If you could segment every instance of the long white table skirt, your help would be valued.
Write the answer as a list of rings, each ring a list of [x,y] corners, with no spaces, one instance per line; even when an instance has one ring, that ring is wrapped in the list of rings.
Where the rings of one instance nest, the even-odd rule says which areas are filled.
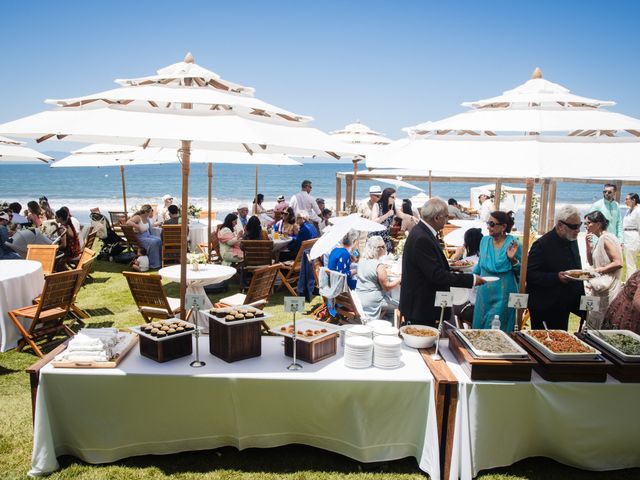
[[[640,449],[638,445],[640,392],[640,383],[621,383],[610,377],[606,383],[574,382],[548,382],[534,372],[531,382],[504,382],[470,381],[448,348],[442,348],[443,355],[459,381],[459,395],[457,407],[452,464],[450,479],[470,480],[482,470],[510,465],[529,457],[544,456],[570,466],[589,470],[602,471],[636,467],[640,467]]]
[[[439,460],[432,376],[416,350],[404,349],[403,368],[387,371],[374,368],[355,370],[345,368],[341,354],[313,365],[303,363],[303,371],[292,372],[285,370],[291,360],[284,356],[280,338],[263,337],[262,357],[229,364],[209,354],[208,337],[201,337],[201,357],[208,365],[198,369],[188,367],[194,356],[160,364],[140,356],[136,347],[117,369],[89,370],[54,369],[49,365],[42,369],[37,399],[31,475],[46,474],[59,468],[56,456],[71,454],[89,463],[105,463],[136,455],[172,453],[191,450],[210,449],[230,445],[240,449],[301,443],[336,452],[363,462],[384,461],[414,456],[420,468],[436,479],[439,475]]]

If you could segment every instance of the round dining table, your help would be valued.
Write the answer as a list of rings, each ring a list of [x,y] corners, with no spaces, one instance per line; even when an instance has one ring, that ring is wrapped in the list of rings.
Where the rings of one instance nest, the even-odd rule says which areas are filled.
[[[0,260],[0,313],[1,317],[0,328],[0,353],[16,347],[21,336],[18,329],[11,320],[8,314],[11,310],[31,305],[34,298],[41,294],[44,283],[44,276],[41,263],[36,261],[26,260]],[[30,319],[21,319],[26,329],[30,324]]]
[[[198,264],[198,270],[193,270],[191,265],[187,266],[186,274],[187,290],[187,294],[200,294],[205,296],[205,303],[204,308],[209,309],[212,305],[204,290],[204,286],[219,283],[232,277],[236,272],[235,268],[228,266],[213,264]],[[173,266],[163,267],[157,273],[164,279],[180,283],[180,265],[171,265]],[[205,333],[208,333],[208,319],[201,315],[199,317],[199,323]]]

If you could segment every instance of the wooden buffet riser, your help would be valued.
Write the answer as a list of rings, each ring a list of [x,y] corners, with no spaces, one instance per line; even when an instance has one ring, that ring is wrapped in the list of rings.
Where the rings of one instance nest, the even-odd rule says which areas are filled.
[[[612,365],[611,362],[604,358],[599,361],[554,361],[550,360],[541,352],[533,346],[518,332],[513,337],[537,362],[534,368],[539,375],[546,380],[556,382],[605,382],[608,371]]]
[[[498,381],[530,381],[532,370],[537,363],[530,358],[521,360],[491,359],[479,359],[474,357],[455,334],[452,331],[449,335],[449,347],[456,357],[465,373],[473,380]]]
[[[608,373],[622,383],[640,383],[640,362],[625,362],[593,340],[588,336],[579,333],[575,335],[585,342],[602,352],[602,354],[611,364],[608,368]]]

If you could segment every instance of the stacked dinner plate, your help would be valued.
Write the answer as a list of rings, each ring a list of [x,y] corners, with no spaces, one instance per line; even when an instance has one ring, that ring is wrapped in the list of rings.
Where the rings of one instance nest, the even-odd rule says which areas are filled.
[[[371,366],[372,362],[373,344],[373,340],[365,336],[359,335],[350,336],[348,334],[345,343],[344,358],[345,366],[352,368],[366,368]]]
[[[384,326],[391,326],[391,322],[385,320],[381,320],[378,319],[374,320],[370,320],[366,322],[366,325],[374,329],[374,330],[379,327]]]
[[[373,335],[373,329],[367,325],[363,325],[357,324],[349,326],[349,328],[345,330],[347,339],[351,337],[360,336],[371,339]]]
[[[378,325],[374,327],[373,331],[373,335],[374,339],[378,336],[393,336],[398,337],[399,333],[398,329],[385,321],[386,325]]]
[[[398,368],[401,364],[401,360],[400,362],[402,341],[398,336],[378,335],[373,339],[374,349],[373,363],[375,367],[387,369]]]

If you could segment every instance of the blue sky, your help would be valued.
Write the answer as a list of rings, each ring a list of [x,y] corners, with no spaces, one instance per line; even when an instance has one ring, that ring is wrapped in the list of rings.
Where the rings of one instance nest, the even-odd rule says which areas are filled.
[[[51,1],[4,0],[0,36],[2,59],[0,123],[50,108],[42,100],[82,95],[116,87],[112,79],[153,74],[156,69],[181,60],[190,50],[198,63],[235,82],[256,88],[256,97],[298,113],[315,117],[314,126],[330,132],[358,119],[393,138],[403,137],[401,128],[429,120],[435,120],[463,111],[460,102],[497,95],[526,81],[538,65],[547,79],[562,84],[576,94],[619,102],[611,109],[640,118],[640,65],[638,61],[640,2],[633,1],[549,0],[529,1],[344,1],[180,1]],[[61,150],[64,144],[52,144],[39,148]]]

